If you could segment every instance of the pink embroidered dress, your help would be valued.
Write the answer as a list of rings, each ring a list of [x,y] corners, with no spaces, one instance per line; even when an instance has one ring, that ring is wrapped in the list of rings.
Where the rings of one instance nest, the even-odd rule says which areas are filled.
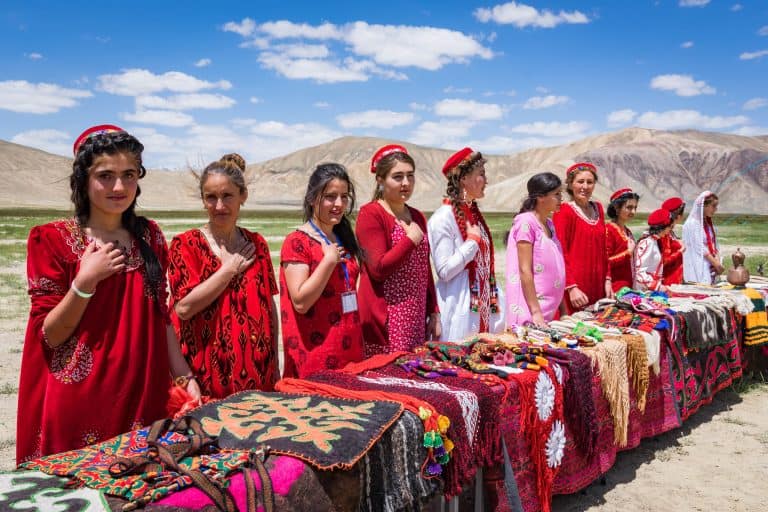
[[[553,319],[563,298],[566,274],[562,248],[555,232],[554,224],[547,218],[547,224],[553,236],[550,238],[533,212],[524,212],[516,216],[508,239],[506,262],[507,310],[507,326],[522,325],[532,317],[524,296],[521,283],[517,247],[517,241],[531,242],[533,251],[533,262],[534,284],[544,319],[548,321]]]

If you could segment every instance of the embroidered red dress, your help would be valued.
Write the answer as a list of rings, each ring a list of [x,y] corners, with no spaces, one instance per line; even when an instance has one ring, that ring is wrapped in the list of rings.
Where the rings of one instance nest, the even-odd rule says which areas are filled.
[[[192,229],[173,238],[170,248],[170,262],[168,276],[171,292],[171,317],[185,357],[192,371],[196,375],[203,394],[218,398],[223,398],[241,390],[255,389],[272,391],[279,376],[277,357],[277,325],[272,325],[272,296],[278,293],[268,245],[260,234],[239,228],[242,235],[255,245],[254,262],[246,271],[233,278],[221,295],[206,308],[184,322],[173,311],[174,305],[200,284],[212,276],[221,266],[221,260],[212,250],[203,233],[198,229]]]
[[[416,247],[392,216],[375,200],[363,206],[360,210],[356,223],[356,233],[365,258],[358,294],[366,357],[401,350],[411,350],[425,341],[427,318],[433,313],[439,312],[434,282],[430,265],[426,220],[423,214],[415,209],[408,207],[412,218],[422,229],[424,236],[420,244]]]
[[[82,254],[90,241],[74,220],[62,220],[33,228],[28,239],[27,271],[31,308],[25,339],[20,378],[17,425],[17,464],[44,455],[83,447],[150,423],[164,416],[170,382],[166,328],[169,321],[166,306],[166,283],[164,277],[159,287],[159,299],[155,300],[145,282],[143,274],[144,261],[135,240],[129,250],[126,270],[100,282],[71,338],[54,349],[49,348],[44,337],[43,322],[48,313],[63,299],[78,270]],[[164,271],[167,267],[167,246],[161,230],[151,221],[144,237],[158,257]]]
[[[675,235],[672,231],[669,236],[666,236],[660,239],[664,271],[663,284],[668,285],[677,284],[681,284],[683,280],[683,254],[681,241]]]
[[[588,296],[589,304],[593,304],[598,300],[605,297],[605,280],[610,274],[606,249],[606,234],[602,204],[595,202],[589,202],[597,209],[598,215],[596,219],[588,219],[574,201],[562,203],[560,210],[553,215],[553,220],[558,238],[562,246],[566,269],[566,290],[575,285]],[[570,302],[567,290],[564,299],[569,312],[575,311]]]
[[[618,292],[622,287],[632,287],[634,275],[633,264],[633,253],[636,242],[632,233],[626,226],[620,226],[612,221],[606,224],[606,247],[612,280],[612,285],[614,292]]]
[[[332,273],[320,297],[305,314],[298,313],[294,308],[286,285],[284,263],[301,263],[309,266],[311,275],[323,258],[322,244],[303,231],[297,230],[287,236],[281,249],[280,293],[281,320],[285,362],[282,377],[303,378],[319,370],[330,370],[342,368],[349,362],[356,362],[363,359],[363,342],[359,312],[342,313],[342,295],[348,288],[342,264],[338,264]],[[360,267],[354,258],[345,259],[351,289],[354,290]],[[358,296],[358,304],[363,300]]]

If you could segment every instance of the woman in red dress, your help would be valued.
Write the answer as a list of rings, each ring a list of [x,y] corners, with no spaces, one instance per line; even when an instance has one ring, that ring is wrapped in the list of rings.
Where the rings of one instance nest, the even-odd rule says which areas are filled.
[[[75,142],[73,171],[69,179],[76,216],[32,228],[28,242],[27,270],[31,307],[22,357],[17,420],[17,464],[44,455],[83,447],[164,418],[171,379],[190,375],[169,321],[166,303],[167,246],[158,225],[134,213],[139,190],[138,181],[146,172],[142,164],[143,146],[137,139],[114,125],[100,125],[85,131]],[[201,395],[194,379],[185,379],[187,390],[195,399]]]
[[[239,212],[248,195],[244,176],[245,162],[238,154],[229,154],[207,166],[200,177],[200,192],[209,220],[203,227],[190,230],[174,237],[170,247],[169,281],[171,290],[172,319],[185,356],[198,380],[203,393],[215,398],[222,398],[241,390],[254,389],[272,391],[279,376],[277,349],[277,312],[273,297],[278,292],[268,246],[262,235],[237,226]]]
[[[430,266],[426,219],[422,213],[406,204],[413,192],[415,183],[415,163],[403,146],[388,145],[379,149],[372,158],[371,172],[375,174],[377,184],[372,201],[361,208],[356,222],[356,231],[364,257],[364,263],[360,286],[360,311],[367,356],[401,350],[411,350],[428,339],[440,339],[441,329],[435,287]]]
[[[310,177],[304,201],[304,224],[286,237],[281,250],[280,285],[282,334],[285,358],[283,376],[303,378],[317,371],[341,368],[348,363],[363,360],[363,344],[356,289],[359,267],[360,250],[348,217],[354,206],[354,188],[345,168],[341,164],[327,163],[318,166]]]
[[[566,189],[572,200],[562,204],[560,210],[553,215],[557,236],[562,246],[566,268],[566,290],[565,299],[568,312],[580,310],[604,297],[613,297],[613,292],[606,248],[606,234],[602,204],[591,200],[597,179],[597,170],[593,164],[581,162],[573,165],[566,170]]]
[[[626,224],[634,217],[638,206],[639,196],[629,188],[623,188],[613,193],[610,198],[610,203],[606,212],[611,221],[606,224],[606,247],[611,274],[613,291],[617,292],[624,287],[632,287],[634,274],[633,267],[633,253],[635,245],[635,239],[631,231]]]
[[[662,248],[662,256],[664,264],[664,274],[663,285],[681,284],[683,281],[683,255],[685,248],[681,241],[675,234],[674,229],[679,219],[682,219],[685,208],[685,203],[680,197],[673,197],[664,201],[661,207],[670,212],[672,221],[671,231],[668,236],[661,238]]]

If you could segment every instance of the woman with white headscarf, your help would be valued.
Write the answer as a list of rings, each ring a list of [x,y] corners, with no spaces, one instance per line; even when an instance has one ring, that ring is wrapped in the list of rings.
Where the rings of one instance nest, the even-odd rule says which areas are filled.
[[[712,218],[717,210],[718,202],[718,196],[710,191],[704,191],[696,199],[691,213],[683,226],[683,242],[687,249],[683,256],[684,278],[685,282],[692,282],[710,284],[714,284],[716,276],[721,274],[724,270],[719,253],[719,248]]]

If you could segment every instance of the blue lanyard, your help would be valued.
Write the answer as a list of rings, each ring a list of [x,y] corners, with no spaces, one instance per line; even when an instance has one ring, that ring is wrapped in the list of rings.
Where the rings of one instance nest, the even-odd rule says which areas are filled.
[[[350,280],[348,270],[343,257],[340,263],[342,267],[344,274],[346,288],[348,291],[351,290]],[[319,236],[329,245],[331,245],[331,242],[318,226],[316,226],[312,220],[309,220],[309,223]],[[337,235],[335,234],[336,242],[339,246],[343,246],[339,240]]]

